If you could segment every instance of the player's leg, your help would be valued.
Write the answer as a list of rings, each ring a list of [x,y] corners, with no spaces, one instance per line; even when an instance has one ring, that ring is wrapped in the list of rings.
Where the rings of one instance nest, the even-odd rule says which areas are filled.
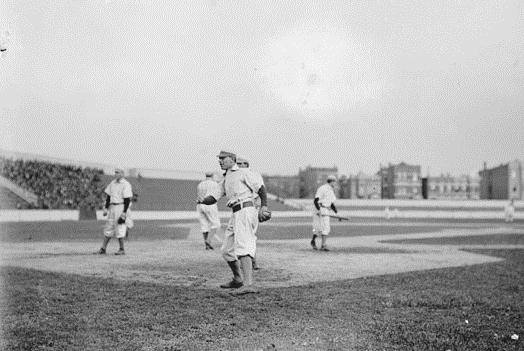
[[[115,223],[116,224],[115,235],[117,239],[118,237],[119,246],[119,250],[114,254],[117,255],[123,255],[125,254],[124,245],[124,239],[126,235],[127,227],[125,223],[120,224],[119,225],[117,220]],[[123,211],[123,205],[117,205],[119,206],[115,206],[115,218],[118,219],[121,215]]]
[[[320,250],[325,251],[330,251],[327,247],[327,238],[330,232],[330,217],[326,215],[327,216],[322,216],[321,221],[322,230],[321,231],[321,246]]]
[[[115,231],[116,219],[115,215],[114,206],[110,206],[108,211],[106,223],[105,223],[103,231],[104,233],[104,238],[102,246],[98,252],[100,254],[105,254],[109,242],[114,235],[115,237]]]
[[[320,233],[321,227],[320,223],[321,219],[320,213],[318,212],[317,212],[313,214],[313,231],[312,229],[313,235],[310,244],[314,250],[317,250],[316,239]]]
[[[243,284],[243,283],[240,271],[240,263],[235,254],[234,243],[233,221],[231,218],[225,233],[225,238],[221,249],[223,258],[227,263],[233,274],[233,278],[230,282],[220,285],[221,288],[240,288]]]
[[[252,259],[255,255],[256,251],[256,237],[255,232],[256,226],[254,222],[256,219],[258,222],[257,211],[254,207],[247,207],[235,213],[234,217],[235,219],[234,226],[235,236],[234,234],[235,241],[234,243],[235,253],[240,260],[243,277],[244,288],[238,293],[248,293],[255,292],[253,288],[253,266]]]

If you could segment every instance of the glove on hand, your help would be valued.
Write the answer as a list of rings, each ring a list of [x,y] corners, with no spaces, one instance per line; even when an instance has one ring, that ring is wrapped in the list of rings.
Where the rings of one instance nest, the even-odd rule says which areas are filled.
[[[271,219],[271,211],[265,206],[264,206],[260,208],[258,215],[258,220],[259,222],[263,222],[267,221]]]
[[[126,218],[125,214],[123,214],[118,218],[117,223],[121,225],[121,224],[125,224]]]

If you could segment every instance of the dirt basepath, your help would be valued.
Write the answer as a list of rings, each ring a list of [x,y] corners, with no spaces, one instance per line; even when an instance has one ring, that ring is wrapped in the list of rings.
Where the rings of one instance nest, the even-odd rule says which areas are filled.
[[[317,282],[357,278],[361,277],[496,262],[499,258],[459,251],[463,248],[477,248],[479,245],[432,245],[380,243],[385,240],[417,239],[450,236],[489,235],[520,232],[524,233],[524,229],[500,228],[482,229],[475,230],[450,230],[434,233],[384,235],[352,237],[331,237],[329,241],[332,252],[312,251],[307,240],[259,240],[257,256],[262,269],[254,273],[256,284],[262,288],[294,286]],[[51,271],[79,274],[96,277],[132,280],[179,286],[197,287],[217,289],[219,284],[230,279],[229,269],[221,257],[218,242],[214,242],[216,249],[212,251],[205,250],[198,224],[192,226],[187,240],[133,241],[127,243],[127,256],[115,256],[116,242],[111,241],[107,255],[96,255],[97,246],[92,243],[75,242],[59,243],[3,243],[0,249],[1,264]],[[481,248],[524,248],[524,245],[482,245]]]

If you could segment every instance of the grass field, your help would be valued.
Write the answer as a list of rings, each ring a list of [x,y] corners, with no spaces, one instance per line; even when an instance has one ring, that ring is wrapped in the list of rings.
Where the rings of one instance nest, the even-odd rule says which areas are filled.
[[[355,220],[351,223],[334,223],[330,253],[321,253],[309,249],[309,219],[276,219],[260,227],[258,256],[263,269],[255,273],[259,293],[235,297],[216,286],[229,278],[229,273],[217,250],[204,252],[198,228],[190,221],[137,221],[125,257],[92,255],[101,243],[101,222],[1,223],[2,287],[1,303],[2,319],[0,349],[5,350],[519,350],[523,348],[524,326],[524,226],[520,223],[510,225],[486,221],[394,221]],[[511,339],[512,334],[520,335],[519,341]],[[110,249],[114,252],[116,244],[111,242]]]

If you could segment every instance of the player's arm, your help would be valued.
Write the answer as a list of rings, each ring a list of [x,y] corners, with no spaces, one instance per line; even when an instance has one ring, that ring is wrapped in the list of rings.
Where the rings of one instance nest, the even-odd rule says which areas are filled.
[[[317,210],[320,210],[319,197],[315,197],[314,201],[314,205]]]
[[[130,201],[131,203],[131,198],[127,197],[129,198],[125,198],[123,199],[124,201],[124,206],[123,213],[126,213],[129,207]]]
[[[208,195],[201,201],[199,203],[207,205],[212,205],[216,203],[217,203],[217,199],[213,196],[212,195]]]
[[[267,207],[267,193],[264,185],[262,185],[259,189],[257,193],[259,195],[261,202],[261,207]]]
[[[107,210],[109,208],[110,204],[110,196],[108,195],[106,195],[106,199],[104,208]]]

